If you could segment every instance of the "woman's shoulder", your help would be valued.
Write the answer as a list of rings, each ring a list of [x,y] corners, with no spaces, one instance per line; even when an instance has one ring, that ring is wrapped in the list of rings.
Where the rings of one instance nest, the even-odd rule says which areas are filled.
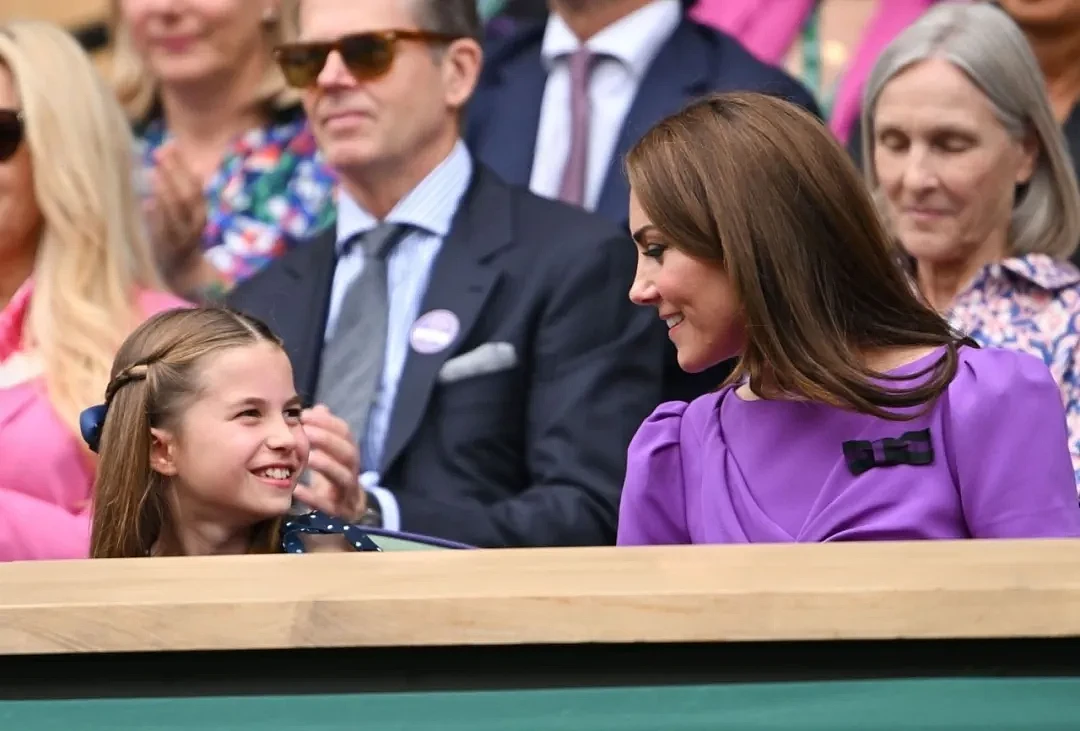
[[[630,464],[650,459],[652,455],[679,444],[683,417],[689,405],[683,401],[662,402],[639,426],[630,444],[628,452],[628,460]]]
[[[957,372],[947,391],[948,409],[953,423],[967,425],[976,430],[985,426],[984,422],[1005,419],[1020,423],[1025,420],[1020,415],[1035,412],[1054,413],[1062,408],[1060,390],[1051,372],[1041,359],[1023,352],[992,347],[974,348],[965,346],[960,349]]]
[[[248,221],[257,221],[277,231],[283,230],[292,236],[305,236],[327,224],[335,209],[334,199],[337,177],[321,156],[311,127],[301,110],[296,115],[286,109],[270,120],[269,125],[244,136],[225,162],[209,188],[210,198],[219,201],[217,215],[211,217],[211,224],[224,228],[232,227],[231,216],[239,211],[245,213]]]
[[[1004,348],[963,346],[959,349],[957,374],[949,388],[950,395],[957,393],[969,393],[985,396],[1003,395],[1021,390],[1044,389],[1048,387],[1056,394],[1057,386],[1049,369],[1041,359],[1028,353]]]
[[[641,424],[630,446],[631,459],[646,457],[674,446],[685,446],[689,444],[700,444],[702,436],[719,417],[719,407],[722,400],[735,389],[732,385],[698,397],[691,402],[675,401],[661,403]]]
[[[689,402],[685,401],[670,401],[662,403],[646,418],[644,424],[654,425],[668,431],[682,429],[685,421],[689,427],[702,425],[715,417],[718,406],[725,396],[733,391],[734,387],[729,386],[718,390],[704,394]]]
[[[271,115],[266,128],[267,136],[266,144],[278,147],[283,151],[299,157],[314,157],[318,154],[317,145],[312,128],[301,105],[297,103],[276,108]]]
[[[137,294],[137,307],[143,317],[148,318],[163,311],[180,308],[193,307],[192,303],[173,294],[165,291],[144,288],[139,290]]]
[[[628,449],[625,479],[620,504],[617,543],[623,545],[680,544],[692,542],[686,522],[687,518],[685,491],[694,484],[703,458],[705,435],[710,431],[718,433],[718,429],[709,430],[709,425],[715,423],[720,401],[732,388],[726,387],[719,391],[704,395],[691,402],[673,401],[660,404],[640,426]]]

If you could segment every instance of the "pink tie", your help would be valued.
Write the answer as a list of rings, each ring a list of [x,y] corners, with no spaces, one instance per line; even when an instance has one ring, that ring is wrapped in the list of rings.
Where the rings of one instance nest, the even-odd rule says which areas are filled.
[[[569,62],[571,91],[570,102],[571,132],[570,148],[566,159],[559,191],[559,199],[572,205],[583,206],[585,201],[585,189],[587,168],[590,113],[589,90],[589,78],[593,56],[589,49],[583,46],[572,55]]]

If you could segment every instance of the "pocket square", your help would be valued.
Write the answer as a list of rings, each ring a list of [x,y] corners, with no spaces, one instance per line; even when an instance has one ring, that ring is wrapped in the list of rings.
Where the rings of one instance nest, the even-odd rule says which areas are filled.
[[[514,345],[504,342],[492,342],[483,344],[472,350],[452,358],[445,362],[437,375],[440,383],[451,383],[474,377],[511,369],[519,363]]]

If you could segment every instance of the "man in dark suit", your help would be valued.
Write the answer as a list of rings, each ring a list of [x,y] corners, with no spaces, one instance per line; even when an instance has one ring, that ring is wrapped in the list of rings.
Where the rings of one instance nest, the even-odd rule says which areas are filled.
[[[620,164],[629,148],[653,125],[704,93],[741,90],[775,93],[819,113],[811,93],[783,71],[756,59],[732,37],[686,18],[687,5],[679,0],[548,0],[552,12],[546,21],[522,25],[514,34],[491,44],[476,94],[469,105],[465,139],[473,153],[508,182],[530,186],[537,193],[555,198],[564,197],[547,181],[557,178],[569,161],[574,127],[571,121],[573,101],[570,60],[584,46],[593,52],[584,81],[592,103],[583,116],[592,118],[588,128],[585,190],[580,200],[570,200],[621,224],[627,221],[628,187]]]
[[[341,178],[336,229],[299,246],[233,292],[231,305],[264,319],[282,336],[293,363],[299,392],[338,415],[333,423],[321,407],[308,412],[313,444],[312,472],[345,490],[355,485],[356,461],[327,432],[356,433],[370,520],[378,525],[490,547],[606,544],[613,542],[628,440],[660,398],[662,339],[651,316],[627,299],[637,256],[627,234],[603,219],[507,185],[473,159],[460,138],[460,112],[475,87],[482,58],[475,0],[302,0],[298,17],[301,43],[285,48],[278,58],[291,82],[304,88],[304,103],[322,152]]]
[[[819,113],[811,94],[783,71],[759,61],[730,36],[689,20],[687,0],[549,0],[551,13],[546,21],[524,24],[515,32],[490,42],[478,90],[471,101],[465,138],[472,152],[507,181],[528,186],[538,194],[586,207],[626,227],[629,191],[621,163],[628,149],[653,125],[704,93],[740,90],[774,93]],[[731,368],[727,363],[692,376],[679,370],[673,346],[666,344],[665,400],[690,400],[719,385]]]

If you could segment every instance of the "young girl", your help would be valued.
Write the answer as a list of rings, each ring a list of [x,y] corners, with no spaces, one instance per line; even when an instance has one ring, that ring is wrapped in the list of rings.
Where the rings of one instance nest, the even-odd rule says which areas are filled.
[[[129,337],[117,354],[103,404],[83,412],[83,431],[88,444],[100,454],[94,497],[90,556],[94,558],[293,552],[316,550],[380,550],[363,528],[350,524],[360,518],[355,497],[327,488],[297,484],[308,462],[309,442],[301,422],[302,403],[294,388],[292,368],[280,341],[263,323],[220,307],[166,311],[148,320]],[[303,502],[322,506],[325,512],[288,517],[295,496]]]

